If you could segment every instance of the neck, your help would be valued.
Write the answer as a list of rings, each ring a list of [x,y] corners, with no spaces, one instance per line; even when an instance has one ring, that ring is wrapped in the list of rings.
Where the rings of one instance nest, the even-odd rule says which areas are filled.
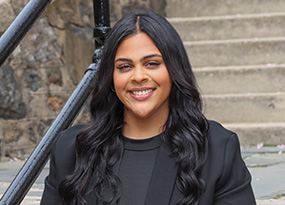
[[[163,127],[168,117],[168,113],[156,114],[155,116],[151,116],[143,118],[138,117],[133,115],[129,115],[125,113],[124,120],[125,120],[125,124],[123,130],[123,135],[129,138],[136,139],[145,139],[150,138],[159,134],[163,132],[164,128]]]

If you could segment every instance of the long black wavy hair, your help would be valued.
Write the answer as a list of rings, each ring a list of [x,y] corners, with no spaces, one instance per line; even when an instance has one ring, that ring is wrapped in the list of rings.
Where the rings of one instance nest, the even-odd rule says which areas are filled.
[[[207,155],[207,137],[208,123],[202,112],[202,103],[200,94],[197,88],[196,81],[189,60],[182,42],[179,36],[175,30],[165,18],[155,13],[147,11],[136,11],[125,16],[117,23],[109,34],[103,49],[100,67],[98,71],[90,105],[92,120],[91,124],[77,136],[76,145],[76,165],[74,173],[66,178],[61,184],[59,191],[67,204],[86,204],[85,196],[87,193],[94,192],[96,196],[107,204],[113,200],[119,200],[120,196],[120,180],[113,170],[115,164],[121,159],[123,151],[123,144],[120,133],[124,125],[124,106],[120,101],[114,92],[110,91],[113,84],[114,61],[117,49],[121,42],[128,36],[141,32],[148,34],[162,54],[165,63],[173,83],[169,98],[169,115],[164,127],[165,133],[163,136],[163,141],[170,145],[172,150],[172,156],[176,158],[178,169],[176,184],[183,195],[178,204],[198,204],[199,199],[205,188],[205,184],[201,175],[201,171]],[[103,196],[107,189],[108,196]]]

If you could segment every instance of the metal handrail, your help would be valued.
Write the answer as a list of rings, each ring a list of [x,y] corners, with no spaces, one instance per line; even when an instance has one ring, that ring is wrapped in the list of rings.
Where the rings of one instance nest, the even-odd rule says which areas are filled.
[[[51,1],[52,0],[30,0],[20,13],[0,38],[0,68],[4,62],[11,54],[35,22],[40,16]]]
[[[92,61],[93,61],[87,69],[83,78],[54,121],[47,132],[37,146],[15,178],[0,200],[0,205],[20,204],[23,199],[42,170],[48,160],[49,155],[56,137],[60,131],[67,128],[73,121],[92,90],[93,84],[97,69],[100,63],[100,55],[102,50],[103,42],[107,33],[110,29],[109,10],[109,0],[93,0],[95,22],[94,35],[96,47]]]

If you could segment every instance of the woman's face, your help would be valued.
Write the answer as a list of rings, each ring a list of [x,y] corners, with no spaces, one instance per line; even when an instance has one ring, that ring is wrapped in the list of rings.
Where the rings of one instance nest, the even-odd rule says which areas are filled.
[[[122,41],[117,50],[115,58],[113,78],[115,91],[118,97],[125,106],[125,115],[132,115],[133,117],[146,118],[153,116],[168,116],[169,108],[168,103],[168,99],[172,85],[172,82],[162,56],[160,52],[150,37],[145,32],[141,32],[128,37]]]

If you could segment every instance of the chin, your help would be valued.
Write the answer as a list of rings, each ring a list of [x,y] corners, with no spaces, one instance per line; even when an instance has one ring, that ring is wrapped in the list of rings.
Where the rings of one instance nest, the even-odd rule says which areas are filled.
[[[149,114],[147,113],[140,113],[135,115],[139,118],[145,118],[149,117]]]
[[[145,112],[134,112],[135,116],[137,116],[139,118],[145,118],[149,117],[151,113],[147,111]]]

